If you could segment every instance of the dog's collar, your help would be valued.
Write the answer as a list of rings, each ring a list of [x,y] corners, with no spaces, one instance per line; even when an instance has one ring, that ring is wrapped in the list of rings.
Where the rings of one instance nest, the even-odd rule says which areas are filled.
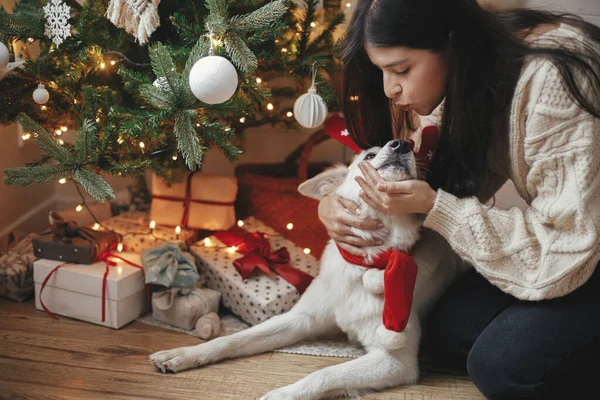
[[[412,306],[413,294],[417,276],[418,268],[413,258],[407,253],[396,250],[389,249],[380,255],[371,263],[366,263],[364,258],[355,256],[345,251],[338,246],[338,249],[343,258],[349,263],[370,268],[385,269],[384,276],[384,303],[382,321],[386,329],[396,332],[402,332],[407,326]]]
[[[410,255],[404,252],[398,250],[388,249],[383,252],[378,254],[373,261],[369,263],[362,257],[354,255],[344,250],[336,244],[342,258],[346,261],[352,264],[362,266],[368,268],[385,269],[388,264],[393,252],[397,252],[405,256],[410,257]]]

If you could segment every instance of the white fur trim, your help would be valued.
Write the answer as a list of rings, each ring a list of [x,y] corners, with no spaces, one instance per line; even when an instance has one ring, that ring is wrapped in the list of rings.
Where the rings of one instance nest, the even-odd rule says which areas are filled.
[[[389,330],[382,324],[378,327],[376,331],[376,335],[380,342],[382,346],[387,349],[392,350],[399,349],[406,346],[408,338],[406,332],[396,332]]]

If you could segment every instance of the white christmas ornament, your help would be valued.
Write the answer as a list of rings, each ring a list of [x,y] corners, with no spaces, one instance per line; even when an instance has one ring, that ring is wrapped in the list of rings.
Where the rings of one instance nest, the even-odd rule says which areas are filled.
[[[70,31],[71,26],[68,22],[70,15],[70,7],[62,2],[62,0],[50,0],[43,8],[46,20],[45,29],[45,35],[53,41],[57,47],[68,37],[72,35]]]
[[[10,59],[9,49],[7,47],[4,43],[0,42],[0,71],[7,67],[8,64]]]
[[[316,76],[316,70],[313,64],[313,79],[312,84],[308,91],[297,99],[294,105],[293,111],[295,118],[300,125],[306,128],[315,128],[323,124],[327,118],[328,110],[327,106],[320,95],[317,94],[315,82]]]
[[[50,96],[48,91],[46,90],[44,85],[43,84],[39,84],[37,89],[33,92],[33,98],[36,103],[42,105],[48,102]]]
[[[220,56],[209,55],[198,60],[191,69],[189,77],[189,83],[192,93],[200,100],[208,104],[217,104],[222,103],[230,99],[234,94],[237,88],[238,82],[238,77],[236,69],[230,61]]]

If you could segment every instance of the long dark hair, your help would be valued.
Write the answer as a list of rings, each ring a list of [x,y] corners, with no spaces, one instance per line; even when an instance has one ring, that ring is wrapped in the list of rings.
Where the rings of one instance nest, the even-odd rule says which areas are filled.
[[[540,56],[551,61],[559,70],[573,100],[581,107],[600,119],[600,55],[597,49],[583,43],[577,43],[585,49],[576,50],[560,46],[530,46],[523,38],[536,27],[547,24],[569,24],[600,45],[600,28],[570,14],[559,14],[538,10],[520,9],[496,13],[482,9],[475,0],[360,0],[342,42],[340,58],[343,66],[342,87],[342,103],[352,137],[363,148],[386,143],[398,129],[404,135],[413,128],[408,112],[396,112],[384,94],[382,72],[371,63],[364,49],[365,44],[377,46],[402,46],[439,52],[449,49],[449,73],[441,131],[441,142],[435,156],[428,180],[434,189],[441,188],[459,197],[475,196],[481,188],[486,175],[487,158],[493,135],[501,130],[491,127],[501,120],[506,125],[515,88],[525,57]],[[583,77],[587,87],[585,94],[581,89],[581,81],[575,79],[576,73]]]

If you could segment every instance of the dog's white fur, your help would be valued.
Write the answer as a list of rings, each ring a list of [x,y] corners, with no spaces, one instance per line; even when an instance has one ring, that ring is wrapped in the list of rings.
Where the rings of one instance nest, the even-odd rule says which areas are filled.
[[[455,276],[457,271],[457,258],[442,238],[431,231],[423,231],[423,240],[419,240],[423,217],[414,215],[391,216],[381,213],[365,204],[359,197],[360,187],[354,178],[362,174],[356,165],[366,157],[385,180],[398,181],[417,177],[413,153],[400,155],[391,141],[382,148],[377,147],[364,151],[355,158],[349,168],[342,165],[330,169],[300,185],[299,192],[318,199],[334,190],[340,196],[354,201],[360,205],[361,217],[380,219],[385,227],[375,231],[354,230],[355,234],[366,239],[376,237],[384,241],[381,246],[365,248],[369,258],[388,248],[410,250],[419,268],[414,294],[411,314],[405,331],[399,333],[388,331],[382,326],[383,298],[383,270],[369,269],[348,263],[341,256],[334,242],[330,240],[322,256],[320,272],[293,308],[288,312],[274,317],[258,325],[232,335],[214,339],[196,346],[177,348],[152,354],[149,359],[161,372],[175,372],[216,362],[223,359],[241,357],[269,351],[305,340],[345,332],[351,340],[360,342],[368,353],[360,358],[316,371],[291,385],[276,389],[264,395],[261,400],[310,399],[341,395],[356,396],[371,391],[399,385],[416,383],[419,377],[418,358],[422,319]]]

